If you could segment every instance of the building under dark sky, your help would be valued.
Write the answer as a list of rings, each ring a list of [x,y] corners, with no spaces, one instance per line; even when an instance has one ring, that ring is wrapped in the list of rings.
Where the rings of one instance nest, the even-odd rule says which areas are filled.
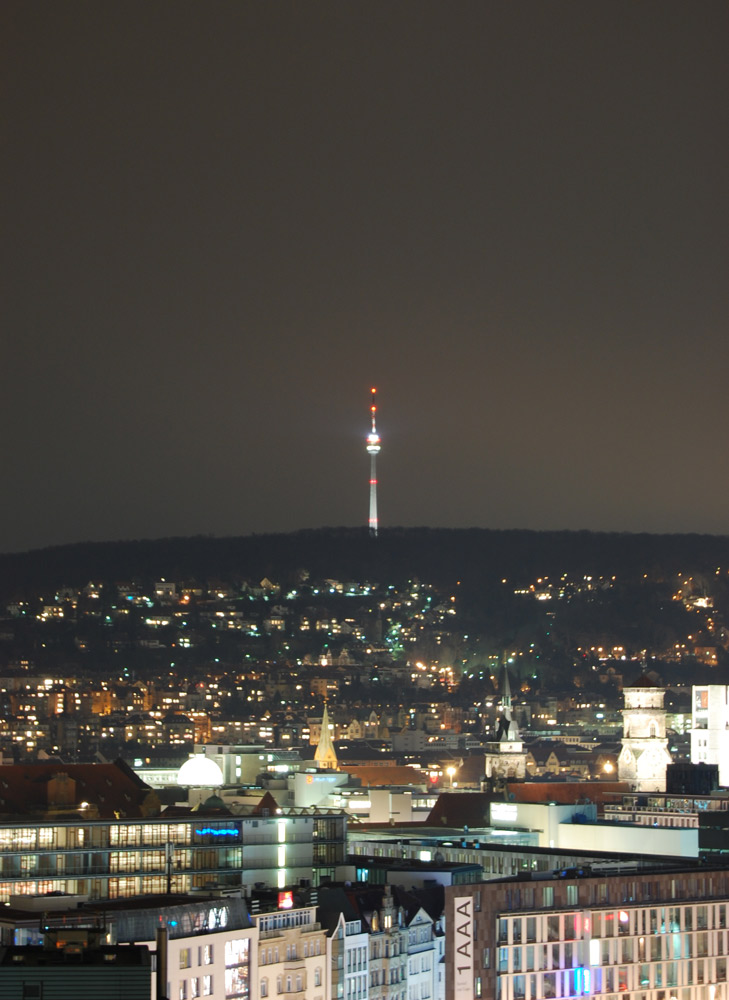
[[[369,463],[363,445],[370,385],[379,387],[379,524],[727,532],[727,435],[729,163],[726,121],[728,6],[719,0],[582,3],[347,3],[51,3],[8,0],[2,12],[4,218],[1,551],[67,541],[199,533],[232,534],[367,522]]]

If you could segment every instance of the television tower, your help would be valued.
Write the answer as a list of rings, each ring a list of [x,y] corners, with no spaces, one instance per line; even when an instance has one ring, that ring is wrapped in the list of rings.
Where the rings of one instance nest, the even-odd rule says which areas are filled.
[[[378,536],[377,489],[376,457],[380,450],[380,438],[376,429],[376,389],[372,387],[370,408],[371,416],[371,430],[367,437],[367,451],[370,455],[369,523],[369,533],[373,538]]]

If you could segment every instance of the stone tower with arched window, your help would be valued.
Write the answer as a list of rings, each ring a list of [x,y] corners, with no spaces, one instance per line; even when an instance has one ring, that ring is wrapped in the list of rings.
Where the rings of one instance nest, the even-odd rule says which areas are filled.
[[[623,688],[624,699],[622,748],[618,758],[618,780],[629,782],[633,790],[644,792],[666,792],[666,766],[671,763],[666,734],[665,711],[664,705],[665,689],[643,673],[631,686]]]

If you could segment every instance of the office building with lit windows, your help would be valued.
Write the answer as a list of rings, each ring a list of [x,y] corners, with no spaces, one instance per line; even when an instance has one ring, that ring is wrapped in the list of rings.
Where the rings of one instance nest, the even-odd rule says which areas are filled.
[[[94,899],[111,899],[151,893],[187,892],[204,889],[242,889],[246,895],[255,887],[281,888],[335,879],[338,867],[346,861],[347,814],[332,810],[280,810],[271,796],[264,796],[244,813],[234,815],[213,796],[198,809],[171,807],[162,811],[157,795],[128,768],[119,763],[86,765],[51,764],[0,766],[0,902],[14,895],[39,895],[62,892]]]
[[[0,901],[16,894],[37,895],[56,891],[95,898],[117,898],[149,893],[184,892],[207,887],[252,889],[256,885],[274,887],[318,883],[324,878],[334,878],[337,867],[346,861],[346,816],[341,813],[232,817],[204,811],[173,815],[170,810],[152,819],[83,820],[75,817],[37,823],[0,821]]]
[[[729,906],[729,869],[631,870],[624,865],[621,871],[599,873],[568,870],[534,878],[513,878],[446,889],[446,1000],[535,1000],[584,996],[631,1000],[724,1000],[727,996],[727,910]]]

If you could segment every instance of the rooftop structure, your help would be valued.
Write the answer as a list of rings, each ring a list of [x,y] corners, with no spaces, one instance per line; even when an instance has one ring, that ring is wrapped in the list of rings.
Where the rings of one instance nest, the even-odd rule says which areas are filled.
[[[203,752],[195,754],[186,761],[178,771],[177,782],[180,786],[199,787],[220,787],[223,783],[223,774],[220,766]]]

